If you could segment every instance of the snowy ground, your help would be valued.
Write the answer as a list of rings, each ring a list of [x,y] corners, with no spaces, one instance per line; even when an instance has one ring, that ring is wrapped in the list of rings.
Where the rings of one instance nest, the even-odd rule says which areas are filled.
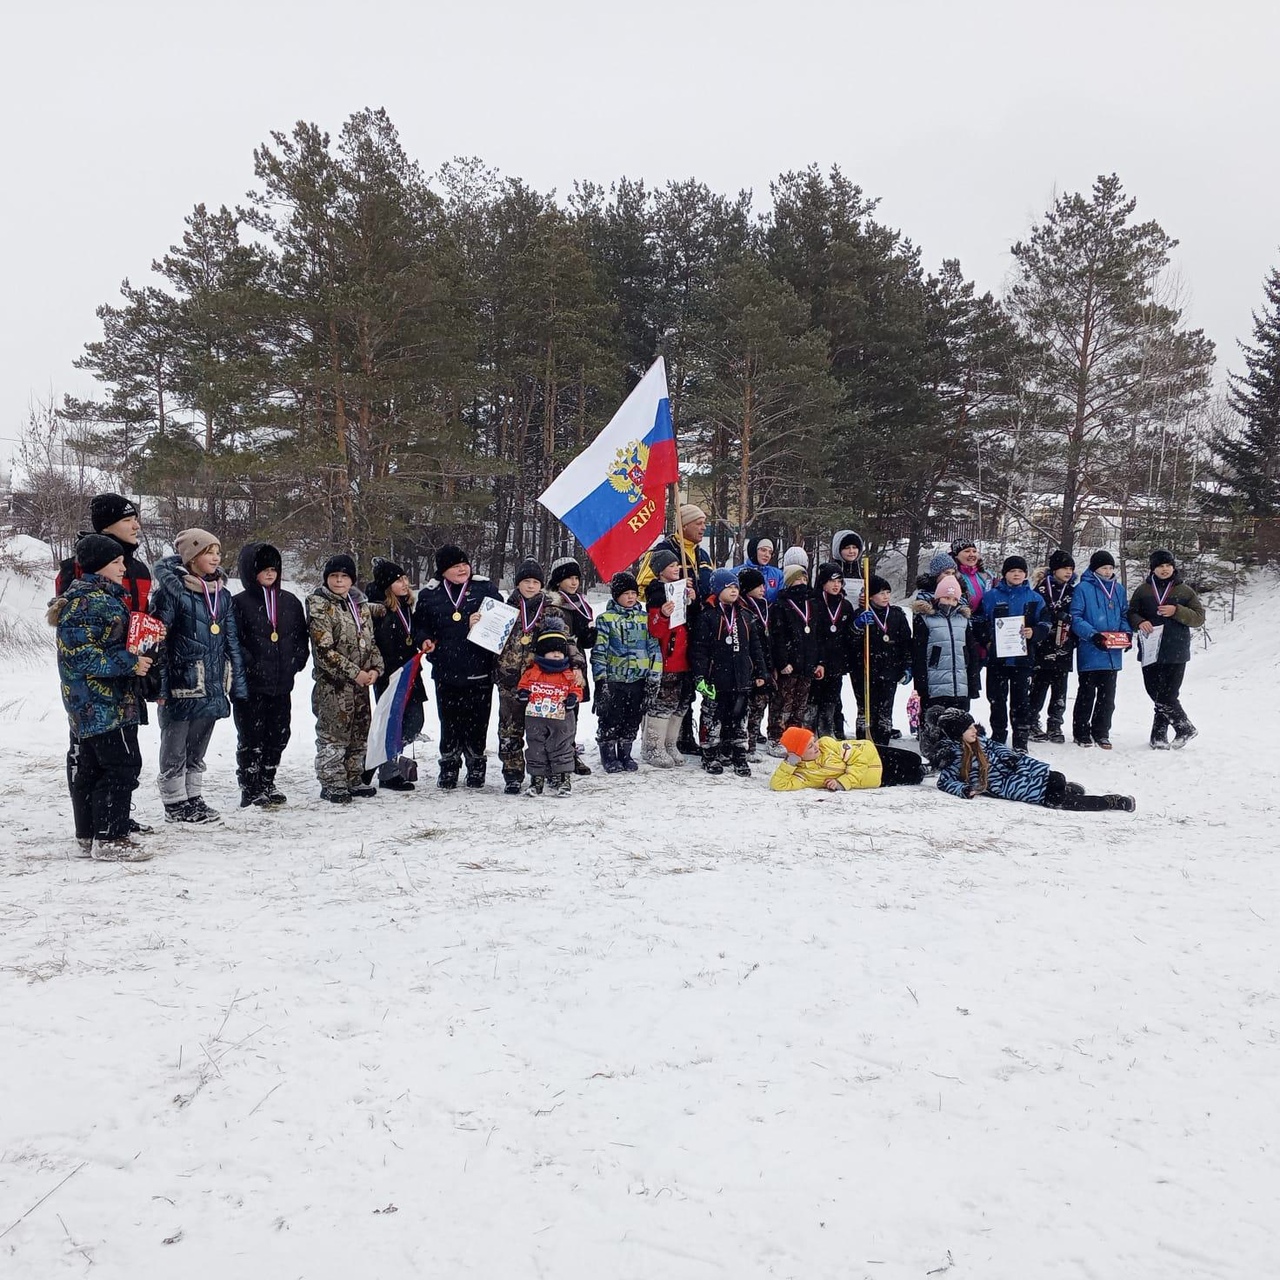
[[[1046,757],[1091,788],[1135,792],[1137,815],[1062,815],[994,802],[961,803],[934,791],[772,796],[764,765],[750,781],[694,774],[583,779],[570,802],[421,789],[338,812],[314,799],[305,677],[281,782],[294,801],[278,815],[235,810],[231,725],[216,733],[208,794],[228,817],[219,830],[160,831],[158,859],[133,869],[74,860],[61,766],[66,734],[49,652],[0,664],[0,1009],[0,1275],[16,1280],[62,1277],[736,1277],[1255,1277],[1277,1274],[1279,979],[1275,814],[1277,681],[1271,582],[1194,657],[1186,702],[1203,735],[1186,753],[1155,755],[1146,747],[1147,705],[1136,671],[1123,674],[1114,753],[1048,747]],[[49,591],[10,579],[0,604],[4,620],[36,616]],[[156,821],[155,728],[148,728],[140,816]]]

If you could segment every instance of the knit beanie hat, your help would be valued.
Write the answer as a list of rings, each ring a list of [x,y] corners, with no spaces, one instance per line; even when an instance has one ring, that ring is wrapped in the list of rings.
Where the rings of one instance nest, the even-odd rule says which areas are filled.
[[[450,568],[460,564],[470,564],[470,559],[460,547],[452,544],[445,544],[438,548],[435,555],[436,576],[441,576]]]
[[[962,591],[959,581],[955,576],[949,574],[942,577],[938,582],[934,592],[935,601],[943,602],[957,602],[961,599]]]
[[[698,520],[703,520],[707,518],[704,510],[695,504],[689,503],[684,503],[679,506],[678,515],[679,522],[682,530],[685,526]]]
[[[1110,552],[1104,549],[1095,551],[1090,557],[1089,568],[1091,571],[1095,571],[1099,568],[1105,566],[1116,567],[1116,561]]]
[[[617,601],[621,595],[629,591],[639,592],[638,583],[636,577],[628,571],[620,571],[612,576],[610,583],[610,592],[613,599]]]
[[[729,586],[738,587],[739,583],[738,576],[732,568],[719,568],[712,573],[710,587],[711,593],[717,595]]]
[[[382,601],[386,596],[392,584],[405,575],[404,569],[399,565],[387,559],[378,558],[374,561],[373,576],[368,593],[374,601]]]
[[[868,594],[870,598],[883,592],[891,592],[891,584],[884,578],[873,574],[868,584]]]
[[[744,595],[757,588],[765,585],[764,575],[756,568],[748,566],[739,570],[737,576],[738,585]]]
[[[938,718],[937,725],[942,734],[953,742],[960,742],[968,728],[976,722],[969,713],[957,708],[949,708]]]
[[[654,575],[658,576],[669,566],[678,562],[679,558],[674,552],[664,548],[653,552],[650,558],[650,568]]]
[[[784,580],[784,587],[791,587],[797,583],[806,582],[808,577],[807,568],[798,564],[791,564],[785,568],[783,576]]]
[[[840,538],[836,548],[837,553],[844,550],[850,546],[857,546],[860,552],[863,548],[864,544],[860,535],[853,530],[846,530]]]
[[[1001,572],[1002,577],[1013,571],[1021,571],[1024,575],[1029,573],[1027,561],[1022,556],[1016,555],[1010,555],[1004,562]]]
[[[1048,558],[1048,571],[1052,573],[1063,568],[1075,568],[1075,562],[1071,554],[1061,549],[1055,549]]]
[[[354,558],[345,552],[333,555],[325,562],[322,579],[326,584],[329,577],[336,573],[344,573],[354,581],[357,576],[357,567]]]
[[[843,582],[844,576],[843,566],[834,562],[825,562],[818,567],[815,577],[815,586],[820,589],[828,583],[837,580]]]
[[[553,628],[549,628],[540,632],[535,641],[535,652],[541,656],[556,649],[567,654],[570,642],[568,635],[563,631]]]
[[[802,546],[792,546],[784,552],[782,563],[784,570],[788,567],[796,565],[801,566],[807,574],[810,563],[807,551]]]
[[[518,564],[513,576],[513,583],[517,586],[523,581],[534,578],[541,586],[545,581],[545,576],[539,563],[531,558],[527,558]]]
[[[961,551],[968,549],[972,549],[977,550],[977,545],[972,539],[958,538],[951,543],[950,550],[952,556],[957,558]]]
[[[939,552],[930,559],[928,567],[929,574],[936,577],[948,570],[955,571],[958,567],[953,556],[945,552]]]
[[[811,730],[800,726],[792,726],[783,731],[780,737],[780,742],[786,751],[800,757],[814,739],[815,735]]]
[[[120,544],[112,538],[95,533],[87,534],[80,538],[75,547],[75,559],[83,574],[96,573],[112,561],[123,556],[123,551]]]
[[[139,513],[137,506],[130,499],[115,493],[103,493],[93,497],[90,503],[90,517],[94,531],[99,534],[106,528],[120,520],[130,517],[137,517]]]
[[[1176,567],[1176,561],[1174,556],[1166,549],[1161,548],[1153,551],[1150,556],[1149,565],[1151,571],[1162,565],[1168,565]]]
[[[201,528],[190,528],[177,533],[174,542],[175,550],[184,566],[189,566],[199,555],[213,547],[221,545],[216,536]]]
[[[575,576],[581,580],[582,574],[580,565],[577,560],[571,557],[557,558],[552,564],[548,582],[548,587],[553,590],[558,588],[565,578]]]

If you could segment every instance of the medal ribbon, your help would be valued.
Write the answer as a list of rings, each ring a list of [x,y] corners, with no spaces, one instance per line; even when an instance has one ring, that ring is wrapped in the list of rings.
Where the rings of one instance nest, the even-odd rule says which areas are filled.
[[[201,578],[201,586],[205,599],[211,623],[218,623],[218,611],[221,591],[220,580],[215,580],[213,597],[211,597],[205,580]]]
[[[802,620],[807,627],[810,622],[810,613],[811,601],[806,601],[803,611],[797,606],[793,600],[788,599],[787,602]]]
[[[278,590],[274,588],[264,588],[264,603],[270,626],[273,633],[278,633]]]
[[[720,608],[721,622],[720,637],[724,637],[726,624],[735,652],[739,649],[739,640],[737,628],[737,608],[733,605],[729,605],[729,612],[725,613],[725,608],[722,604]]]
[[[823,600],[824,607],[828,613],[829,619],[833,629],[837,623],[843,607],[844,599],[842,594],[838,600],[837,607],[833,614],[825,599]],[[824,596],[829,593],[823,592]]]
[[[451,604],[454,612],[461,612],[461,605],[466,596],[468,584],[468,582],[461,583],[461,588],[459,596],[456,600],[452,597],[447,580],[441,579],[441,585],[443,586],[445,593]]]
[[[545,604],[545,600],[540,600],[537,612],[531,621],[528,619],[525,599],[521,596],[520,603],[520,607],[522,630],[524,634],[528,634],[537,623],[541,616]]]
[[[1163,592],[1156,586],[1156,580],[1153,575],[1150,580],[1156,599],[1156,608],[1157,610],[1164,605],[1174,585],[1172,577],[1169,580]]]
[[[767,630],[768,626],[770,608],[767,601],[763,602],[749,596],[746,599],[747,603]]]
[[[346,598],[346,603],[353,617],[358,637],[362,629],[362,624],[359,611],[359,607],[348,594]]]
[[[589,623],[593,617],[593,612],[584,595],[580,593],[577,597],[572,596],[567,593],[562,593],[563,597],[567,604],[582,616]]]
[[[871,606],[871,611],[880,630],[887,635],[887,620],[888,612],[886,609],[886,616],[885,621],[881,622],[879,615],[873,606]]]
[[[1117,583],[1113,580],[1109,582],[1101,577],[1097,577],[1098,582],[1107,598],[1108,604],[1113,603]]]
[[[396,613],[404,629],[406,636],[411,635],[411,627],[409,619],[400,606],[396,604]]]

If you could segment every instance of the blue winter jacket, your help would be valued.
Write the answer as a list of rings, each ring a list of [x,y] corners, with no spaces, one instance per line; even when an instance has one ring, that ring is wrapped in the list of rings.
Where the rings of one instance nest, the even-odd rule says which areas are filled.
[[[1091,639],[1097,631],[1120,631],[1131,633],[1132,629],[1128,619],[1128,598],[1124,587],[1117,578],[1105,583],[1093,570],[1086,570],[1074,592],[1071,605],[1072,630],[1080,641],[1077,651],[1077,668],[1079,672],[1120,670],[1124,651],[1117,649],[1099,649]]]
[[[1049,633],[1049,621],[1043,598],[1027,581],[1014,588],[1002,578],[985,590],[981,601],[982,637],[988,648],[988,665],[1031,672],[1034,668],[1036,649]],[[996,653],[994,618],[1022,616],[1033,629],[1033,634],[1027,641],[1027,654],[1019,656],[999,658]]]
[[[225,576],[219,571],[216,583],[208,582],[210,601],[214,599],[214,586],[218,586],[216,620],[211,616],[204,591],[175,554],[156,565],[155,584],[149,598],[149,611],[166,624],[167,631],[161,677],[161,693],[168,715],[174,719],[225,718],[231,714],[230,699],[245,700],[249,695],[239,641],[238,622]]]
[[[732,569],[736,576],[742,569],[749,568],[755,569],[763,576],[765,583],[765,598],[772,603],[783,588],[784,580],[782,571],[775,564],[761,565],[748,558]]]
[[[72,580],[51,607],[47,619],[56,626],[57,659],[62,697],[73,733],[80,738],[88,738],[139,722],[139,714],[134,673],[138,659],[126,649],[129,620],[126,589],[95,573]]]
[[[988,786],[986,794],[993,797],[1033,804],[1042,804],[1051,768],[1047,763],[1031,756],[1015,753],[1002,744],[993,742],[980,732],[977,742],[988,758]],[[960,765],[963,753],[963,744],[944,739],[939,756],[938,788],[962,799],[966,788],[977,784],[979,775],[975,760],[969,778],[961,778]]]
[[[631,683],[661,676],[663,668],[661,647],[649,631],[647,610],[641,603],[626,609],[612,599],[596,619],[597,640],[591,651],[591,673],[596,682]]]

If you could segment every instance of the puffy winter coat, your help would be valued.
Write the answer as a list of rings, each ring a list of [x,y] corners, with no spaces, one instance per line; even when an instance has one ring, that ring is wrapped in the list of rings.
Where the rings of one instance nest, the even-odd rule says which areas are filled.
[[[266,590],[256,582],[257,574],[267,567],[280,567],[280,553],[267,543],[249,543],[239,553],[237,571],[243,590],[232,598],[248,690],[251,696],[274,698],[289,694],[293,689],[295,676],[306,667],[309,657],[309,639],[306,619],[301,600],[278,585],[274,589],[275,625],[267,608]]]
[[[647,610],[638,603],[628,609],[612,599],[596,619],[596,643],[591,652],[591,668],[594,678],[612,683],[633,683],[660,676],[663,671],[663,656],[658,640],[651,634]]]
[[[479,611],[484,598],[501,599],[498,590],[488,578],[471,576],[462,589],[439,579],[430,580],[419,595],[413,614],[414,640],[420,644],[425,640],[432,640],[436,647],[427,657],[434,678],[438,683],[452,685],[475,684],[494,681],[496,654],[469,641],[470,617]],[[460,616],[456,622],[453,617],[456,612]]]
[[[912,605],[914,650],[912,667],[915,687],[922,700],[930,698],[971,698],[979,696],[974,677],[977,667],[974,638],[970,624],[970,612],[966,605],[940,606],[931,598],[918,596]]]
[[[774,610],[770,604],[766,593],[765,599],[741,596],[739,602],[751,624],[756,630],[760,641],[765,667],[769,674],[771,684],[774,670],[771,636]]]
[[[1035,667],[1035,649],[1049,634],[1049,625],[1043,598],[1026,581],[1015,587],[1002,579],[988,588],[982,599],[983,638],[988,646],[988,661],[993,666],[998,665],[1009,669],[1030,671]],[[1034,630],[1032,636],[1027,639],[1027,652],[1023,655],[1008,657],[997,657],[995,638],[995,618],[1019,616]]]
[[[759,637],[740,603],[729,605],[710,605],[701,610],[694,639],[692,666],[695,678],[708,681],[719,694],[750,691],[756,679],[767,680],[768,676]]]
[[[1074,592],[1071,604],[1072,630],[1080,641],[1077,657],[1077,667],[1080,672],[1118,670],[1122,667],[1123,651],[1118,649],[1100,649],[1092,641],[1093,634],[1100,631],[1132,631],[1128,618],[1128,600],[1124,586],[1116,578],[1107,583],[1092,570],[1086,570]]]
[[[353,685],[362,671],[370,670],[382,675],[385,663],[375,640],[373,626],[373,608],[368,601],[352,593],[345,598],[337,595],[326,586],[321,586],[307,598],[306,607],[309,631],[313,649],[313,677],[317,683],[326,683],[338,689]]]
[[[540,632],[550,629],[561,631],[570,637],[567,652],[571,668],[584,675],[586,669],[585,658],[572,639],[572,627],[562,611],[551,604],[550,596],[544,591],[527,601],[516,589],[509,596],[507,602],[521,614],[496,659],[496,678],[500,689],[513,694],[524,672],[532,661],[533,645],[521,643],[527,634],[530,641]],[[599,628],[597,623],[597,643],[599,643]],[[525,632],[526,621],[530,631]]]
[[[1071,672],[1077,640],[1071,628],[1071,603],[1078,580],[1074,574],[1066,584],[1057,583],[1047,572],[1035,587],[1036,591],[1044,602],[1050,631],[1034,652],[1036,669],[1052,673]]]
[[[597,634],[594,612],[585,594],[580,592],[572,596],[562,591],[548,591],[548,602],[560,611],[569,624],[569,634],[584,657],[596,642]],[[584,678],[584,686],[576,692],[580,702],[590,701],[590,689]]]
[[[869,741],[841,741],[829,736],[818,739],[818,757],[811,761],[802,760],[795,766],[784,760],[778,766],[770,780],[770,789],[776,791],[793,791],[808,788],[824,788],[829,780],[835,779],[844,790],[878,788],[882,780],[882,764],[875,744]]]
[[[1187,663],[1191,657],[1191,629],[1203,627],[1206,614],[1197,595],[1176,573],[1162,582],[1151,575],[1136,589],[1129,606],[1128,619],[1136,631],[1144,620],[1162,628],[1157,665]],[[1176,605],[1176,613],[1170,617],[1161,617],[1158,612],[1160,593],[1164,593],[1163,603]]]
[[[806,583],[797,583],[782,591],[774,608],[771,629],[771,646],[774,669],[781,675],[791,666],[793,675],[811,677],[818,661],[817,611],[820,607],[811,588]]]
[[[1043,803],[1051,767],[1047,763],[1029,755],[1018,754],[978,733],[978,743],[988,758],[988,786],[986,794],[993,797],[1033,804]],[[951,795],[962,797],[966,788],[977,784],[979,775],[976,760],[971,768],[969,778],[961,777],[960,766],[963,753],[962,744],[944,740],[938,756],[940,767],[937,786]]]
[[[129,623],[128,594],[126,589],[95,573],[70,579],[50,607],[47,618],[56,628],[57,660],[62,697],[72,732],[83,739],[139,722],[139,702],[134,675],[138,659],[125,648]]]
[[[420,648],[413,635],[412,604],[401,603],[398,610],[382,600],[371,606],[375,642],[383,659],[383,672],[373,686],[375,699],[383,693],[389,685],[391,678]],[[420,678],[412,686],[409,697],[411,703],[423,703],[427,697],[423,682]]]
[[[160,695],[171,719],[186,720],[229,717],[231,711],[230,701],[246,699],[249,693],[239,639],[238,620],[225,574],[219,569],[211,579],[201,579],[191,574],[175,554],[158,562],[148,611],[166,624],[167,633],[161,659]]]
[[[765,599],[772,603],[784,586],[783,572],[774,562],[763,566],[757,562],[757,555],[759,539],[753,538],[747,540],[745,545],[746,557],[742,563],[734,567],[735,575],[745,568],[756,569],[765,579]]]
[[[870,625],[871,675],[874,681],[897,682],[912,665],[913,655],[913,642],[911,626],[902,610],[892,605],[883,610],[872,605],[871,609],[879,621]],[[853,635],[854,670],[860,673],[865,631],[855,620]]]
[[[696,624],[698,605],[695,601],[686,605],[686,624],[672,628],[668,619],[661,611],[667,600],[663,583],[656,579],[650,582],[645,592],[649,631],[658,644],[661,652],[664,674],[676,674],[688,672],[691,668],[691,634]]]

